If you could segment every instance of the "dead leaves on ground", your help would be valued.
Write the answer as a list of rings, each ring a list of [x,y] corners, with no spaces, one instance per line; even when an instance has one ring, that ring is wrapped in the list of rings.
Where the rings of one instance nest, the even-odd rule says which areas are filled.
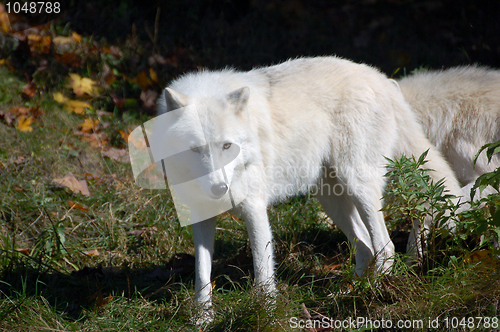
[[[129,155],[126,149],[117,149],[112,147],[107,150],[102,152],[102,155],[111,159],[121,162],[125,163],[129,162]]]
[[[99,93],[97,87],[96,82],[89,78],[83,77],[79,75],[74,73],[69,73],[68,87],[72,89],[74,94],[79,97],[86,95],[93,96],[97,96]]]
[[[8,126],[14,126],[18,131],[25,132],[30,132],[34,130],[32,126],[33,122],[37,121],[36,118],[44,112],[37,107],[31,107],[15,106],[5,110],[0,110],[0,121]]]
[[[87,184],[88,183],[84,180],[79,180],[70,172],[68,172],[65,176],[61,178],[55,179],[52,181],[59,187],[65,187],[69,189],[74,193],[77,194],[81,194],[85,196],[90,196],[90,193]]]

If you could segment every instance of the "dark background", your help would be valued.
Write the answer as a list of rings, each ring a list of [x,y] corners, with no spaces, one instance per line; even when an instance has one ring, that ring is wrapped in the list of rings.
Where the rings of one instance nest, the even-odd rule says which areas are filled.
[[[127,36],[134,35],[154,52],[178,57],[184,64],[181,69],[204,66],[214,69],[231,66],[246,70],[256,66],[275,63],[298,56],[335,55],[377,66],[390,76],[399,68],[398,75],[421,66],[432,68],[446,68],[452,66],[477,63],[500,68],[500,1],[446,0],[429,1],[407,0],[291,0],[205,0],[164,1],[136,0],[77,1],[73,0],[64,17],[77,32],[116,42],[124,41]]]

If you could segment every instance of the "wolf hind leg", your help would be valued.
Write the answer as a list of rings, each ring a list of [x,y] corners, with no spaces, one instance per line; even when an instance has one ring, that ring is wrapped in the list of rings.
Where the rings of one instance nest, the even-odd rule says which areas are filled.
[[[326,213],[330,218],[341,230],[347,237],[353,248],[355,253],[356,269],[356,275],[360,276],[364,274],[374,257],[374,251],[371,239],[367,229],[361,219],[352,201],[347,192],[346,188],[338,179],[325,177],[320,182],[317,192],[317,198],[323,207]]]

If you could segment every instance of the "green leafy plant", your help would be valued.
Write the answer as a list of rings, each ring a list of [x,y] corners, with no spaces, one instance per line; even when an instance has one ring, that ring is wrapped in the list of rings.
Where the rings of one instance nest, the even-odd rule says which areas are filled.
[[[476,194],[479,188],[479,197],[471,203],[471,207],[469,210],[462,212],[459,224],[461,228],[460,236],[463,237],[468,235],[472,235],[479,239],[478,247],[487,247],[494,251],[498,251],[498,243],[500,240],[500,194],[499,190],[500,182],[500,167],[495,170],[481,175],[477,179],[474,185],[471,189],[471,197],[476,198]],[[485,149],[489,163],[494,155],[500,153],[500,141],[483,146],[476,155],[474,162],[475,164],[478,157]],[[496,192],[487,195],[483,197],[481,195],[488,186],[491,186]]]
[[[386,204],[382,210],[386,213],[390,228],[409,231],[414,223],[418,221],[423,226],[426,218],[431,218],[435,221],[430,225],[429,234],[429,248],[435,252],[438,243],[439,235],[447,234],[448,230],[444,227],[447,223],[451,223],[455,222],[458,205],[452,201],[457,197],[446,193],[444,179],[434,182],[428,173],[432,169],[427,169],[423,167],[427,162],[425,159],[427,155],[427,150],[419,158],[402,156],[393,160],[386,158],[389,163],[386,167],[390,170],[385,175],[390,178],[387,192],[384,197]],[[422,226],[422,231],[426,229]]]

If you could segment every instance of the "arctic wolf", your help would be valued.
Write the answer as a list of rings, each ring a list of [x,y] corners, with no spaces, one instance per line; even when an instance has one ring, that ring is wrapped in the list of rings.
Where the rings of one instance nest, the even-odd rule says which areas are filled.
[[[441,152],[449,163],[455,173],[458,180],[463,187],[462,192],[464,198],[470,198],[470,190],[478,176],[487,172],[491,172],[500,166],[500,158],[498,154],[494,156],[489,164],[485,152],[480,155],[474,167],[473,161],[475,156],[481,147],[485,144],[500,140],[500,71],[482,67],[471,66],[454,68],[442,71],[428,71],[422,70],[398,81],[400,87],[403,94],[416,114],[428,138]]]
[[[327,213],[347,236],[356,251],[356,270],[360,276],[370,263],[379,273],[391,269],[394,248],[385,225],[381,207],[381,199],[385,184],[384,173],[385,157],[393,158],[402,154],[419,155],[428,149],[429,168],[436,170],[431,175],[436,180],[444,178],[451,193],[458,194],[460,189],[452,171],[437,149],[429,142],[397,86],[375,68],[334,57],[292,59],[279,65],[240,72],[234,70],[202,71],[182,76],[166,88],[158,103],[160,115],[176,112],[173,123],[163,128],[163,144],[173,147],[181,143],[189,147],[183,154],[187,161],[183,168],[188,174],[192,167],[196,173],[201,167],[209,170],[192,177],[209,199],[229,201],[238,196],[241,200],[231,212],[245,219],[252,248],[256,285],[269,294],[275,293],[273,245],[271,231],[266,210],[268,205],[298,194],[313,191]],[[216,221],[215,217],[200,222],[192,221],[196,258],[196,300],[207,309],[211,306],[211,284],[210,279]],[[191,215],[197,219],[203,212],[195,208]],[[234,147],[241,162],[235,163],[226,161],[235,159]]]

